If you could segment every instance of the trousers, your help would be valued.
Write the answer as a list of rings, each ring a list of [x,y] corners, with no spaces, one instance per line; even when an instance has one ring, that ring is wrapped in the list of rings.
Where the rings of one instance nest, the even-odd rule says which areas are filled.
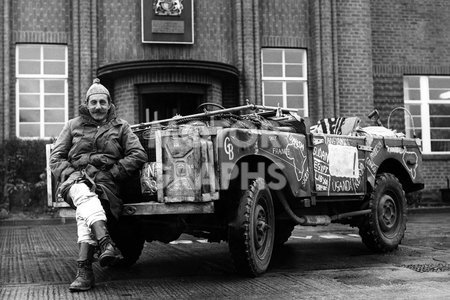
[[[107,220],[105,212],[98,197],[94,192],[90,191],[89,187],[84,183],[76,183],[71,186],[68,195],[72,200],[76,208],[76,214],[78,243],[88,243],[92,245],[97,245],[97,241],[90,228],[92,224],[98,221],[106,221]]]

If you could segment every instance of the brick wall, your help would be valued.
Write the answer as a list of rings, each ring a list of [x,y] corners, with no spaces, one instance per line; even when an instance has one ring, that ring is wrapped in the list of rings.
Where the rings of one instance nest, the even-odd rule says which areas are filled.
[[[424,198],[436,199],[440,199],[440,189],[447,188],[447,184],[446,177],[450,178],[450,160],[444,160],[446,161],[432,159],[434,160],[425,160],[422,169],[424,173],[425,181]]]
[[[252,80],[256,81],[257,99],[262,104],[261,93],[261,48],[300,48],[307,49],[309,45],[309,13],[308,9],[309,1],[305,0],[291,0],[285,1],[281,4],[276,1],[271,1],[259,0],[257,3],[259,7],[257,24],[260,24],[259,33],[254,35],[261,39],[255,44],[255,54],[253,58],[255,61],[255,74]]]
[[[403,106],[403,75],[450,75],[450,30],[450,2],[443,0],[420,0],[400,1],[379,0],[371,2],[374,84],[374,104],[380,110],[382,121],[386,124],[389,113],[394,107]],[[423,165],[425,182],[424,199],[440,199],[439,189],[446,187],[445,177],[450,175],[450,162],[448,156],[435,156],[425,155]],[[394,129],[404,130],[403,112],[394,113],[390,123]]]
[[[7,42],[5,28],[5,17],[4,19],[5,11],[5,6],[3,2],[0,6],[0,64],[0,72],[1,76],[0,83],[0,125],[2,128],[0,131],[0,144],[2,144],[5,137],[6,125],[4,119],[6,115],[5,110],[5,82],[6,68],[4,64],[4,55],[6,46],[5,42]]]
[[[216,0],[208,1],[194,1],[194,18],[195,44],[189,45],[145,44],[141,42],[141,1],[110,0],[110,1],[99,1],[99,18],[98,22],[99,28],[99,66],[120,62],[139,60],[149,60],[180,59],[213,61],[233,64],[233,49],[232,24],[232,8],[229,1]]]
[[[340,105],[340,114],[343,116],[359,116],[363,122],[367,119],[365,117],[373,108],[373,90],[372,57],[370,8],[370,0],[338,0],[336,5],[337,9],[337,24],[338,28],[337,32],[338,36],[337,47],[338,62],[339,68],[338,73]]]

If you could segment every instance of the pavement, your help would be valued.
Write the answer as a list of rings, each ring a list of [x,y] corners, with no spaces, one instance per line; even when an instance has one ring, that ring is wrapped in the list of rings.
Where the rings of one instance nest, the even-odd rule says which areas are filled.
[[[0,226],[19,226],[42,225],[54,225],[70,223],[76,223],[75,217],[59,216],[55,213],[51,214],[32,215],[21,213],[17,213],[15,214],[11,214],[6,218],[0,220]],[[450,206],[428,206],[424,207],[418,207],[408,208],[408,214],[416,214],[439,213],[450,213]]]

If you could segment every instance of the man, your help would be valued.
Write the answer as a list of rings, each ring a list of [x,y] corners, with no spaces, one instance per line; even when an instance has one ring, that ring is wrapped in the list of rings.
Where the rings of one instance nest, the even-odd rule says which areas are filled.
[[[92,268],[93,256],[97,245],[100,249],[99,262],[102,267],[114,265],[122,257],[120,252],[111,239],[106,226],[108,218],[118,219],[123,201],[118,197],[120,182],[142,167],[147,160],[147,155],[137,137],[132,131],[129,124],[116,116],[115,106],[112,102],[109,91],[101,84],[99,79],[95,79],[92,85],[87,92],[84,104],[80,106],[79,117],[69,120],[63,129],[55,143],[50,159],[50,166],[53,174],[60,184],[58,192],[64,199],[76,209],[77,230],[79,249],[79,256],[77,261],[78,269],[76,280],[69,286],[70,291],[81,291],[90,289],[94,284],[94,276]]]

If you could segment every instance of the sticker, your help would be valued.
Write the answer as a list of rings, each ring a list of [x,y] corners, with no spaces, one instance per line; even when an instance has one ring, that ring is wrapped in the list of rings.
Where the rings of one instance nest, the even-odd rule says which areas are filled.
[[[224,140],[224,150],[225,152],[228,156],[229,160],[233,160],[234,156],[234,148],[232,143],[231,142],[229,137],[226,137]]]
[[[287,158],[293,163],[297,180],[301,181],[305,171],[306,156],[304,152],[305,150],[305,146],[302,142],[290,134],[288,137],[288,144],[285,149],[286,149],[285,153]]]
[[[313,144],[314,146],[319,145],[324,143],[324,139],[322,138],[318,138],[314,137],[313,140]]]
[[[329,163],[330,175],[336,177],[355,178],[359,178],[359,172],[357,150],[355,147],[347,146],[341,146],[329,144],[328,147],[328,159]]]

